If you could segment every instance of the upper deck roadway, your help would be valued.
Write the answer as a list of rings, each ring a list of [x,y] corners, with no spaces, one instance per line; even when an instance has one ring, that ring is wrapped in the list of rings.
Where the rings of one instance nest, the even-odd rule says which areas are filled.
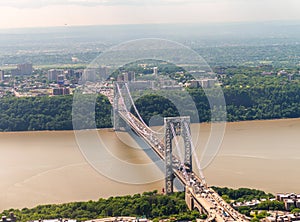
[[[208,214],[207,221],[215,221],[219,222],[232,221],[251,221],[246,216],[241,214],[231,207],[231,205],[226,202],[212,189],[207,187],[206,183],[201,179],[193,172],[190,171],[189,168],[180,162],[179,158],[174,155],[172,156],[173,164],[173,169],[175,176],[186,186],[186,191],[193,197],[194,201],[204,209]],[[118,103],[119,103],[119,109],[118,111],[121,118],[141,137],[142,137],[145,141],[154,151],[162,160],[165,160],[165,145],[151,129],[137,118],[133,114],[127,110],[123,99],[121,98]]]

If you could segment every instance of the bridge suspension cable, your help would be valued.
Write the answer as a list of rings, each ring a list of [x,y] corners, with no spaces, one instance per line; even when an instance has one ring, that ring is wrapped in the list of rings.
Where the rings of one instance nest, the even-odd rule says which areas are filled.
[[[201,180],[203,181],[204,185],[206,185],[205,177],[204,176],[201,166],[200,162],[197,156],[195,154],[195,159],[197,167],[199,174]],[[189,127],[188,126],[186,122],[184,125],[186,129],[187,135],[189,139],[191,142],[191,144],[192,152],[196,150],[195,149],[192,138]]]
[[[121,104],[123,109],[126,113],[126,115],[134,125],[138,128],[140,128],[136,125],[136,121],[134,121],[132,116],[130,115],[131,113],[127,108],[126,103],[125,105],[124,97],[122,93],[121,89],[118,83],[116,83],[117,89],[119,93],[121,101]],[[147,126],[143,120],[138,112],[136,107],[135,107],[134,102],[131,96],[129,89],[127,85],[127,83],[125,83],[125,87],[127,91],[127,95],[128,94],[132,104],[135,108],[139,117],[141,122],[142,122],[144,128],[145,128],[153,134],[156,135],[160,134],[154,131],[149,127]]]
[[[128,95],[131,102],[131,104],[133,107],[140,121],[146,126],[148,125],[145,123],[138,110],[137,107],[136,107],[130,92],[128,85],[128,83],[125,83],[125,87],[127,91],[127,95]],[[157,132],[153,130],[149,127],[148,128],[152,133],[162,135],[162,133]]]
[[[190,201],[190,199],[186,199],[192,209],[192,203],[197,203],[209,213],[209,217],[206,221],[212,221],[223,222],[227,221],[248,222],[250,219],[235,210],[220,197],[215,191],[208,187],[205,181],[200,164],[199,159],[195,157],[196,162],[199,173],[199,177],[194,174],[194,172],[190,172],[186,166],[182,164],[182,160],[176,156],[178,155],[172,155],[174,174],[178,178],[188,187],[188,197],[195,201]],[[119,94],[119,100],[115,100],[118,104],[118,111],[121,118],[138,134],[150,145],[159,156],[160,158],[164,160],[166,154],[164,144],[158,140],[147,125],[142,122],[127,109],[124,99],[122,90],[118,84],[116,84],[117,90]],[[182,151],[176,135],[176,128],[174,128],[174,123],[171,123],[171,132],[179,154],[182,158]],[[187,138],[189,139],[192,150],[195,150],[189,125],[185,122],[183,126],[185,129]]]
[[[174,141],[175,141],[176,148],[179,156],[180,163],[182,166],[182,162],[181,158],[183,157],[179,144],[179,143],[177,139],[176,134],[174,128],[174,126],[171,122],[170,126],[171,124],[171,129]],[[189,178],[187,172],[186,173],[186,169],[183,165],[183,174],[187,182],[189,182]]]
[[[116,84],[118,92],[119,92],[120,97],[122,104],[124,107],[122,108],[125,108],[125,111],[128,112],[127,108],[125,104],[124,99],[122,95],[121,90],[119,84]]]
[[[134,109],[139,117],[139,118],[146,128],[155,134],[159,134],[159,133],[154,131],[149,127],[146,125],[139,113],[135,105],[130,93],[127,83],[125,83],[125,87],[129,96],[131,103],[134,108]],[[130,113],[127,108],[125,104],[125,103],[120,87],[118,83],[116,83],[116,84],[120,97],[125,112],[126,111],[128,118],[132,120],[132,117],[128,114]],[[203,182],[205,185],[206,183],[205,178],[203,173],[199,159],[196,156],[195,159],[196,163],[200,178]],[[172,128],[171,126],[173,136],[175,140],[176,148],[178,152],[179,155],[182,156],[178,141],[177,140],[173,125],[172,123]],[[191,146],[193,151],[195,150],[190,131],[188,126],[186,122],[184,125],[185,129],[186,127],[187,135],[188,137],[191,142]],[[132,123],[136,125],[135,121],[131,121],[134,122]],[[182,168],[185,170],[185,167]]]

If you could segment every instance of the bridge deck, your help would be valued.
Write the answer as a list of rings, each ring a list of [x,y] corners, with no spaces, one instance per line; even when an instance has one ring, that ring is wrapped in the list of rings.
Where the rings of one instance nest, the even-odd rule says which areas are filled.
[[[173,166],[173,171],[176,177],[187,187],[188,191],[192,196],[195,201],[205,209],[209,214],[207,221],[216,221],[220,222],[227,221],[250,221],[247,217],[241,214],[231,207],[231,205],[227,203],[212,189],[207,187],[207,186],[195,173],[190,171],[185,165],[180,162],[179,158],[174,155],[172,156]],[[165,145],[151,129],[143,123],[130,112],[128,112],[124,104],[124,100],[122,99],[119,110],[118,111],[121,118],[141,137],[145,140],[145,141],[154,151],[162,160],[165,160]]]

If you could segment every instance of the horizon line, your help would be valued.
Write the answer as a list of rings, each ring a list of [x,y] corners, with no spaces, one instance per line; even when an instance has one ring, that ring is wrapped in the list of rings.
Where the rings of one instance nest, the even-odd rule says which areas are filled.
[[[250,24],[263,24],[270,23],[268,24],[275,23],[300,23],[300,20],[296,19],[298,20],[269,20],[255,21],[251,20],[247,21],[235,21],[213,22],[198,22],[192,23],[194,22],[174,23],[133,23],[121,24],[123,23],[117,24],[89,24],[83,25],[77,24],[79,25],[73,25],[65,24],[58,26],[33,26],[21,27],[1,28],[0,26],[0,31],[20,30],[31,29],[46,29],[51,28],[49,29],[60,28],[74,28],[95,27],[102,27],[100,26],[107,27],[129,26],[141,26],[143,25],[148,26],[153,25],[157,26],[172,25],[178,26],[183,25],[229,25]]]

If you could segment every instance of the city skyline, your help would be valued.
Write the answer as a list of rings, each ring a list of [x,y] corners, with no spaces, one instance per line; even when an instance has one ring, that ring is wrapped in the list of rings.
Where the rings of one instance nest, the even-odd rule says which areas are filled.
[[[260,1],[256,0],[252,1],[238,0],[216,0],[212,1],[204,0],[114,0],[46,0],[42,1],[34,0],[15,0],[13,1],[5,0],[0,1],[0,29],[13,28],[36,27],[63,26],[107,25],[126,24],[151,24],[174,23],[210,23],[266,21],[291,20],[300,20],[300,16],[298,10],[300,7],[300,2],[296,0],[278,1],[264,0]]]

